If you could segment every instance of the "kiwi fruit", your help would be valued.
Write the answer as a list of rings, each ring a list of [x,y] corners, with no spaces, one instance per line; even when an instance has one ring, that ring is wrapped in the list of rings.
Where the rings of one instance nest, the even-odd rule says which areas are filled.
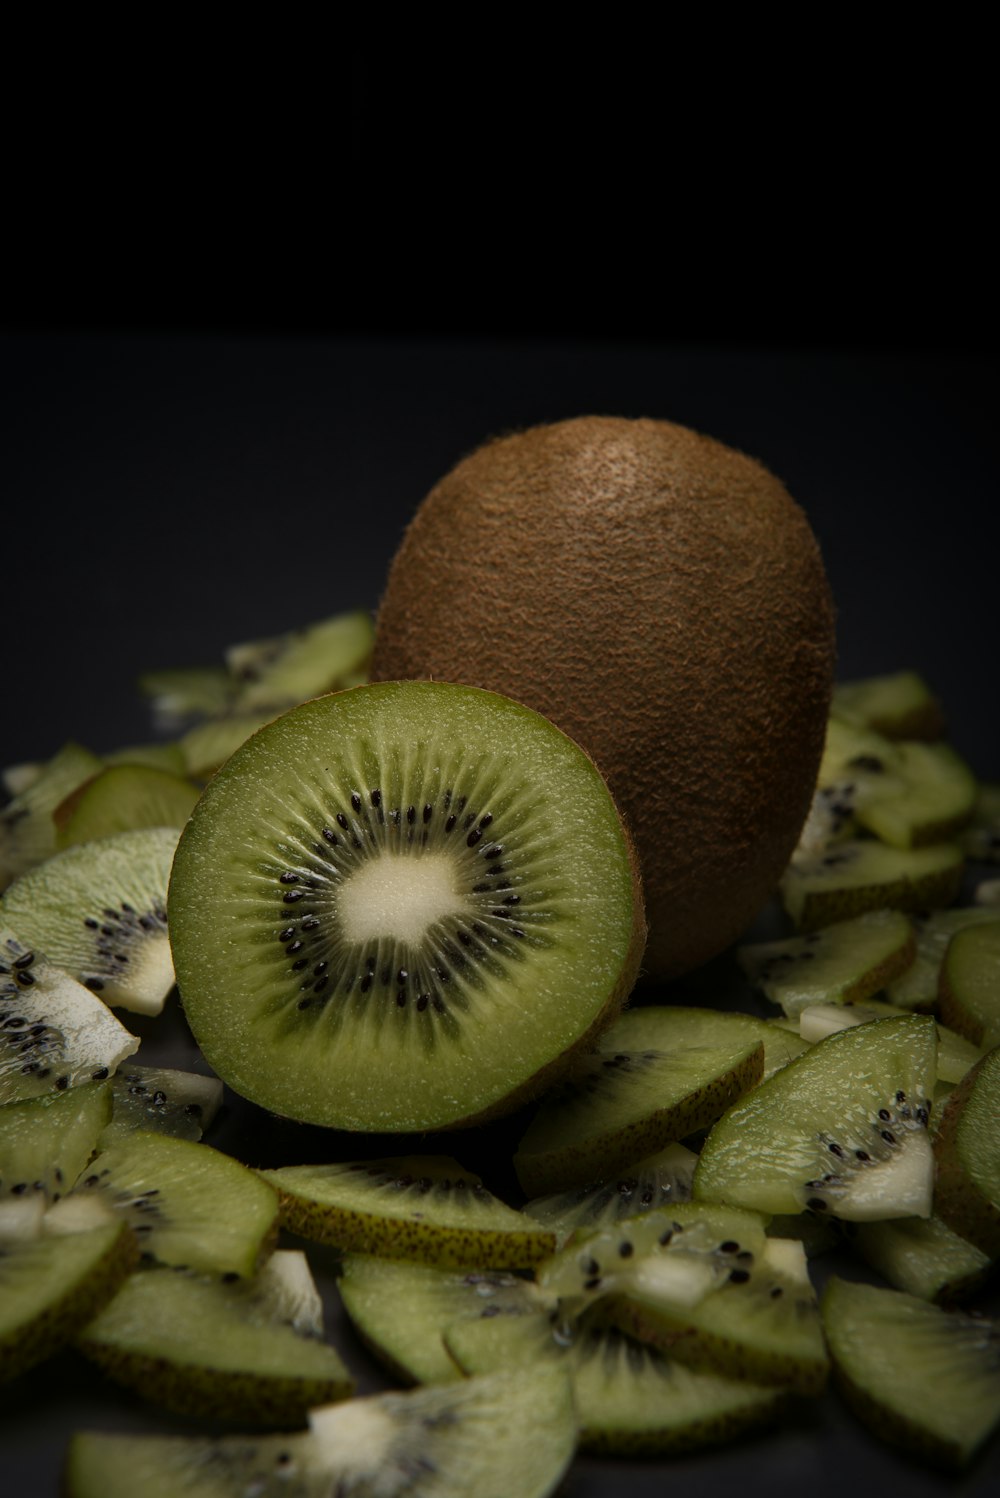
[[[544,1366],[532,1369],[520,1368],[406,1392],[375,1395],[309,1411],[309,1432],[276,1435],[174,1438],[119,1436],[87,1431],[74,1437],[67,1458],[64,1487],[68,1498],[133,1498],[138,1491],[150,1498],[234,1498],[281,1493],[296,1498],[329,1498],[332,1494],[383,1495],[406,1493],[413,1498],[545,1498],[557,1489],[576,1449],[577,1426],[570,1383],[562,1368]]]
[[[222,1101],[223,1085],[218,1078],[166,1068],[130,1064],[118,1068],[111,1082],[112,1115],[101,1135],[101,1147],[105,1148],[136,1129],[158,1131],[192,1141],[198,1141],[215,1118]]]
[[[704,435],[666,421],[590,416],[529,429],[488,442],[452,468],[419,506],[392,563],[377,615],[371,679],[428,678],[465,682],[503,692],[545,714],[584,747],[601,768],[637,840],[650,928],[645,967],[653,976],[672,977],[703,963],[738,937],[766,903],[795,845],[814,789],[824,739],[834,660],[833,609],[818,549],[805,516],[776,477],[754,460]],[[478,586],[469,558],[488,557],[490,586]]]
[[[827,1284],[822,1304],[824,1326],[839,1385],[852,1408],[878,1437],[900,1447],[912,1457],[953,1469],[966,1467],[1000,1421],[1000,1327],[988,1319],[945,1310],[898,1291],[849,1282],[834,1276]]]
[[[833,690],[832,711],[844,719],[893,739],[935,740],[945,732],[945,719],[941,704],[921,675],[912,669],[837,683]]]
[[[989,1049],[1000,1044],[1000,911],[996,911],[997,918],[994,922],[971,926],[956,933],[948,946],[940,973],[939,1008],[942,1020],[974,1044]]]
[[[0,812],[0,889],[56,851],[57,842],[53,811],[68,795],[102,768],[101,759],[81,745],[70,740],[24,784]]]
[[[53,813],[59,847],[63,848],[139,828],[182,827],[198,799],[199,788],[176,772],[152,765],[127,762],[108,765],[65,798]]]
[[[304,1237],[331,1244],[348,1251],[379,1254],[391,1258],[412,1259],[441,1266],[519,1267],[537,1263],[555,1250],[555,1233],[502,1203],[484,1187],[479,1177],[448,1156],[413,1156],[337,1164],[277,1168],[260,1172],[280,1193],[283,1225]]]
[[[987,1053],[962,1079],[948,1098],[934,1142],[936,1166],[935,1205],[949,1226],[993,1258],[1000,1258],[1000,1137],[996,1125],[1000,1112],[1000,1046]]]
[[[749,981],[772,1002],[780,1006],[787,1017],[794,1018],[816,1003],[853,1004],[878,992],[885,984],[908,968],[914,959],[917,947],[911,924],[902,912],[880,909],[843,922],[835,922],[823,930],[773,942],[749,944],[739,947],[736,956]]]
[[[172,945],[186,1017],[210,1066],[237,1092],[283,1116],[345,1129],[393,1132],[457,1128],[510,1110],[545,1088],[618,1012],[637,974],[645,932],[638,873],[627,834],[603,780],[583,751],[539,714],[495,694],[443,683],[410,682],[359,687],[302,704],[260,729],[211,780],[180,840],[168,891]]]
[[[72,1088],[110,1075],[122,1061],[137,1051],[139,1042],[99,999],[67,972],[28,947],[0,923],[0,1105]]]
[[[594,1050],[578,1064],[572,1076],[542,1102],[521,1140],[513,1162],[522,1187],[530,1196],[551,1193],[622,1170],[638,1157],[683,1138],[710,1123],[764,1074],[764,1048],[760,1035],[763,1023],[748,1016],[679,1006],[648,1006],[628,1010],[600,1037]]]
[[[798,930],[811,930],[882,908],[916,912],[950,904],[959,893],[964,873],[964,858],[960,847],[950,842],[912,849],[894,849],[875,839],[853,839],[794,857],[782,876],[779,886],[784,907]]]
[[[280,1427],[304,1424],[307,1409],[351,1396],[354,1382],[336,1350],[310,1329],[301,1332],[284,1317],[273,1281],[280,1280],[286,1257],[306,1264],[302,1253],[279,1249],[252,1280],[229,1281],[153,1266],[135,1273],[75,1338],[78,1349],[112,1378],[152,1402],[179,1413]]]
[[[3,895],[2,913],[24,941],[35,944],[108,1004],[147,1014],[159,1014],[175,981],[166,921],[167,882],[179,834],[177,828],[159,827],[122,832],[63,850],[14,881]]]
[[[853,1220],[930,1215],[934,1168],[928,1131],[936,1058],[936,1028],[932,1017],[906,1014],[832,1033],[755,1089],[726,1113],[709,1134],[695,1173],[694,1198],[721,1201],[765,1212],[794,1213],[805,1208]]]

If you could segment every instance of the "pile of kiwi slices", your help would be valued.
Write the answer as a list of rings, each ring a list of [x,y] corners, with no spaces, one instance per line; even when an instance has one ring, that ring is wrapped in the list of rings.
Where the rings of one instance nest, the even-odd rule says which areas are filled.
[[[737,950],[667,989],[642,981],[643,905],[629,836],[594,764],[550,723],[501,696],[437,683],[364,685],[369,621],[351,616],[236,650],[218,669],[150,675],[158,742],[104,756],[67,744],[46,764],[13,767],[0,828],[6,887],[0,913],[0,1372],[11,1426],[80,1426],[58,1457],[70,1498],[120,1493],[543,1495],[600,1473],[594,1455],[616,1458],[616,1487],[663,1478],[683,1452],[711,1463],[766,1463],[790,1436],[806,1461],[824,1462],[854,1415],[862,1458],[893,1442],[887,1481],[916,1458],[990,1483],[1000,1411],[1000,1336],[995,1291],[1000,1248],[1000,906],[979,898],[998,802],[943,740],[943,711],[915,672],[838,688],[813,811],[774,904]]]

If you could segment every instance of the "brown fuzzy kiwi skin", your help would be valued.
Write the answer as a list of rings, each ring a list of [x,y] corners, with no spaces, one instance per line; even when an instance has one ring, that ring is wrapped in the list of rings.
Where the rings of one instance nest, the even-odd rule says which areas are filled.
[[[637,842],[651,928],[645,963],[655,976],[672,977],[699,965],[734,941],[770,897],[794,847],[810,803],[822,752],[834,669],[834,614],[819,551],[805,516],[778,480],[756,461],[694,431],[663,421],[591,416],[530,429],[489,442],[456,465],[429,494],[414,516],[392,564],[378,615],[371,679],[439,678],[498,690],[542,712],[585,748],[603,772]]]

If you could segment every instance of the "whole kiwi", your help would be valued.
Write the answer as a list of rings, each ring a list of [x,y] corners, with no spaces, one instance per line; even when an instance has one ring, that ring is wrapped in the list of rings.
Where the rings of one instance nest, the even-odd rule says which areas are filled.
[[[393,560],[377,618],[372,680],[431,678],[490,688],[536,708],[582,745],[599,766],[631,827],[641,861],[650,930],[644,968],[660,978],[683,974],[721,951],[741,933],[770,896],[793,850],[816,783],[831,693],[835,651],[833,606],[817,543],[805,516],[779,480],[758,462],[709,437],[663,420],[591,416],[535,427],[490,441],[454,466],[420,505]]]

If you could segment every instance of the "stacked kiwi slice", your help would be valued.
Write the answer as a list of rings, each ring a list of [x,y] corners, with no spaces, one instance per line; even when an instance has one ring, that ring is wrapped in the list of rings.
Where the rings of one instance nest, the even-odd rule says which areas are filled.
[[[1000,915],[959,893],[973,867],[961,823],[979,815],[971,773],[941,740],[941,707],[912,672],[838,691],[815,807],[767,931],[675,991],[641,986],[642,900],[629,836],[594,764],[544,718],[492,693],[433,683],[360,685],[366,629],[354,622],[236,649],[220,672],[156,685],[161,715],[201,712],[202,758],[155,763],[150,779],[71,748],[13,778],[8,893],[0,907],[7,945],[6,1047],[20,1081],[0,1108],[0,1344],[14,1401],[43,1360],[73,1390],[89,1385],[129,1416],[115,1433],[79,1432],[66,1453],[64,1486],[76,1498],[116,1492],[546,1494],[557,1488],[576,1452],[663,1458],[736,1442],[770,1426],[814,1433],[838,1417],[834,1382],[874,1434],[946,1467],[973,1463],[1000,1420],[999,1330],[986,1312],[1000,1247],[999,1083],[992,977]],[[87,1037],[122,1028],[106,1005],[132,1009],[139,1033],[40,1074],[19,1069],[59,1044],[54,1008],[25,1009],[50,970],[107,1016]],[[302,702],[314,649],[344,645],[343,691]],[[108,972],[63,945],[62,926],[96,934]],[[167,774],[185,783],[160,827],[147,799]],[[169,1026],[189,1026],[188,1074],[169,1053]],[[93,886],[97,913],[82,913],[79,890]]]

